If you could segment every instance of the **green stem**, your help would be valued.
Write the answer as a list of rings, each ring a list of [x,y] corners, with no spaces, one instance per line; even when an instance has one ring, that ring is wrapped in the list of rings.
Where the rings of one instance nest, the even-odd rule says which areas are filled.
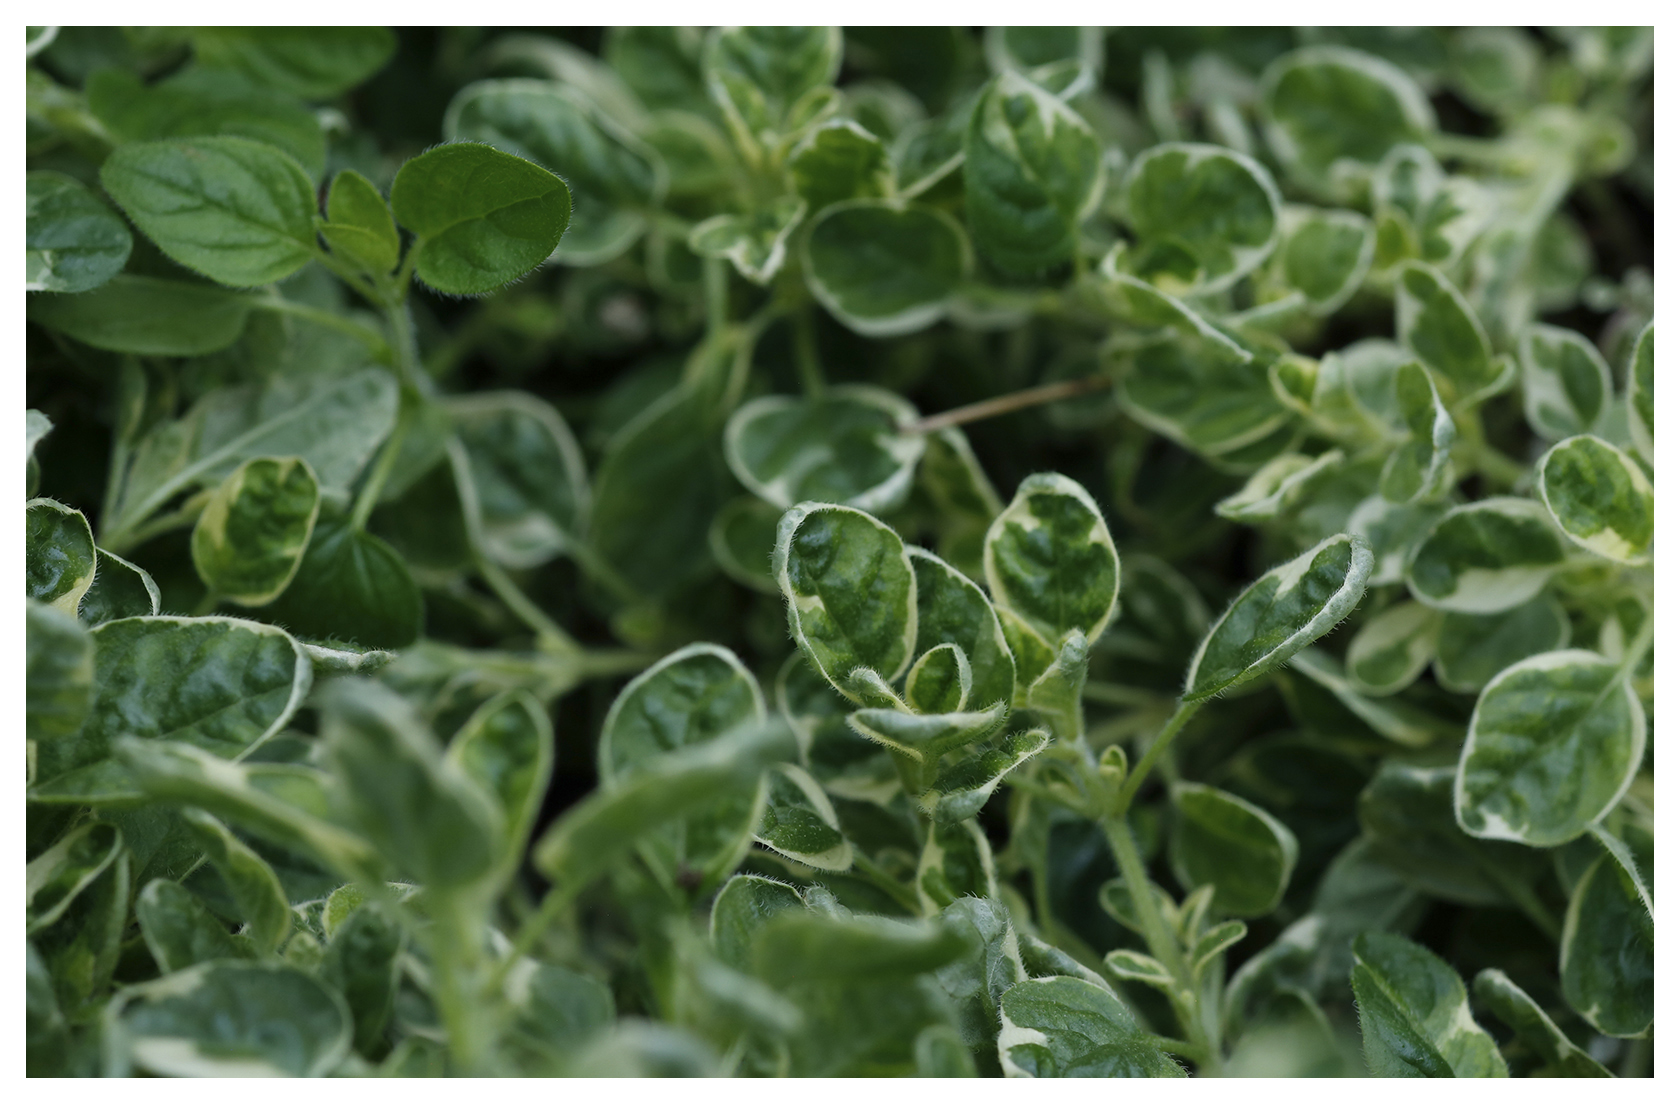
[[[1126,778],[1117,795],[1112,815],[1123,818],[1128,810],[1131,802],[1152,768],[1164,753],[1172,740],[1201,706],[1201,702],[1185,702],[1181,700],[1178,706],[1158,736]]]
[[[489,973],[483,991],[492,995],[499,992],[513,966],[523,957],[527,956],[563,913],[574,897],[574,891],[565,883],[555,883],[546,893],[536,911],[529,915],[520,926],[510,944],[508,952]]]
[[[859,849],[854,848],[854,868],[869,882],[882,890],[913,914],[921,914],[922,904],[914,890],[895,879]]]
[[[802,384],[807,396],[814,398],[822,395],[826,385],[816,345],[813,312],[807,304],[795,313],[794,322],[795,357]]]
[[[375,357],[383,362],[389,362],[393,356],[391,345],[377,330],[331,311],[314,307],[275,295],[270,297],[257,297],[252,300],[254,308],[273,313],[292,316],[355,338],[363,343]]]
[[[578,642],[528,597],[506,573],[504,569],[486,556],[478,554],[475,565],[480,576],[510,610],[537,635],[540,646],[552,651],[572,654],[582,650]]]
[[[728,271],[724,261],[717,258],[707,258],[703,263],[703,273],[708,337],[720,332],[728,325]]]
[[[482,925],[458,894],[445,894],[438,899],[429,932],[435,996],[450,1044],[451,1056],[460,1074],[473,1075],[482,1073],[489,1049],[489,1040],[485,1031],[488,1021],[481,1008],[481,988],[478,977],[478,949],[482,936]]]
[[[1084,698],[1105,705],[1151,707],[1160,705],[1164,699],[1163,695],[1143,688],[1098,681],[1088,681],[1084,687]]]
[[[403,443],[419,405],[419,393],[416,382],[420,369],[412,322],[406,306],[399,303],[386,306],[386,319],[391,332],[391,347],[395,353],[395,362],[401,393],[397,423],[384,443],[378,461],[360,490],[352,511],[350,523],[357,532],[364,528],[399,457]]]

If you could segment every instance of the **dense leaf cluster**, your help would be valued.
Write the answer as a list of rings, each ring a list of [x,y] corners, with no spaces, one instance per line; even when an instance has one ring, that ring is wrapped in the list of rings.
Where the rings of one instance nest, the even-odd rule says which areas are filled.
[[[1645,1075],[1653,1030],[1653,359],[1649,255],[1652,36],[1649,29],[1245,30],[629,28],[579,35],[330,28],[28,29],[27,1057],[31,1074],[1254,1075]]]

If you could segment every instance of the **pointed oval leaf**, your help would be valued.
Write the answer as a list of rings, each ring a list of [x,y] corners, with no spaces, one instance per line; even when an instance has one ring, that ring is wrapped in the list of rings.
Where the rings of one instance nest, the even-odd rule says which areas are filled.
[[[416,274],[428,285],[446,294],[477,295],[490,292],[526,274],[547,259],[560,241],[571,219],[571,200],[565,184],[551,172],[531,162],[480,143],[456,142],[434,148],[403,164],[392,183],[391,208],[398,222],[416,236]]]
[[[98,570],[92,585],[82,599],[78,612],[83,623],[91,627],[122,618],[155,615],[159,612],[160,592],[149,572],[101,547],[97,550]]]
[[[947,824],[975,817],[1006,775],[1050,746],[1051,735],[1046,729],[1038,728],[991,738],[969,748],[961,755],[941,766],[928,791],[921,798],[924,809],[930,810],[936,822]]]
[[[897,707],[877,707],[858,710],[848,716],[847,723],[861,735],[916,760],[934,763],[940,755],[992,735],[1008,718],[1007,703],[998,702],[986,710],[919,715]]]
[[[1185,1071],[1155,1045],[1118,998],[1101,987],[1076,977],[1059,976],[1024,980],[1005,992],[1000,1003],[1002,1026],[997,1038],[998,1058],[1007,1077],[1185,1077]]]
[[[81,512],[50,499],[32,499],[27,505],[26,536],[26,596],[72,616],[76,616],[80,602],[94,582],[98,561],[91,529]]]
[[[121,145],[103,164],[100,182],[140,229],[172,259],[225,285],[255,287],[281,280],[309,262],[314,250],[316,197],[312,179],[292,157],[271,145],[241,137],[198,137]]]
[[[376,186],[358,172],[346,168],[335,175],[327,199],[327,222],[320,231],[333,251],[368,273],[380,277],[387,276],[395,270],[400,259],[401,241],[388,205]]]
[[[903,674],[912,660],[918,631],[916,578],[901,538],[889,527],[862,511],[843,506],[806,503],[791,508],[780,521],[772,570],[788,606],[789,627],[799,647],[837,690],[854,701],[861,700],[849,684],[852,670],[870,668],[889,681]]]
[[[1599,1031],[1617,1038],[1641,1037],[1650,1029],[1654,1016],[1654,920],[1642,902],[1635,881],[1608,855],[1599,858],[1577,882],[1566,914],[1558,967],[1565,1001]]]
[[[1146,259],[1153,248],[1166,243],[1193,258],[1195,276],[1190,283],[1199,294],[1222,290],[1262,264],[1277,245],[1281,199],[1268,171],[1245,155],[1214,145],[1170,142],[1154,146],[1134,160],[1120,184],[1127,220],[1139,239],[1137,248]]]
[[[1202,701],[1276,667],[1333,628],[1361,599],[1374,562],[1370,549],[1361,538],[1340,533],[1266,573],[1242,593],[1212,627],[1193,658],[1185,682],[1184,701]]]
[[[273,601],[288,586],[302,561],[319,511],[320,491],[313,471],[301,457],[249,459],[226,477],[211,496],[194,527],[191,540],[192,560],[202,582],[218,597],[246,606],[259,606]]]
[[[353,642],[367,648],[395,649],[412,644],[420,634],[424,613],[421,594],[403,558],[384,540],[351,524],[347,515],[321,512],[297,571],[278,600],[258,611],[259,615],[308,637]]]
[[[249,296],[207,284],[121,273],[94,290],[75,295],[29,295],[26,311],[29,319],[99,350],[152,356],[198,356],[223,350],[240,338],[252,306]]]
[[[1436,640],[1442,617],[1438,612],[1415,602],[1400,602],[1386,609],[1362,625],[1349,644],[1346,660],[1346,671],[1350,684],[1359,692],[1374,696],[1384,696],[1398,692],[1411,684],[1436,656]]]
[[[1172,798],[1176,814],[1170,839],[1170,854],[1175,875],[1187,891],[1206,884],[1214,887],[1213,905],[1227,915],[1250,918],[1266,915],[1276,908],[1288,886],[1299,851],[1294,834],[1269,813],[1235,795],[1201,784],[1180,783],[1173,787]]]
[[[1352,983],[1358,1007],[1366,1061],[1374,1075],[1396,1077],[1504,1077],[1509,1075],[1496,1043],[1471,1017],[1465,985],[1452,968],[1431,952],[1401,936],[1373,930],[1354,939]]]
[[[1537,847],[1557,846],[1580,835],[1609,812],[1632,782],[1644,755],[1647,722],[1638,697],[1616,664],[1590,651],[1566,650],[1537,654],[1506,669],[1483,690],[1472,718],[1456,776],[1454,797],[1457,821],[1466,832],[1484,838],[1513,840]]]
[[[987,534],[983,562],[988,586],[997,605],[1016,614],[1050,640],[1058,640],[1076,628],[1093,642],[1100,637],[1116,613],[1121,577],[1120,560],[1102,513],[1088,492],[1075,481],[1056,473],[1040,473],[1023,480],[1009,506],[996,518]]]
[[[1440,685],[1457,693],[1479,693],[1498,673],[1533,655],[1565,648],[1570,640],[1571,628],[1568,614],[1553,595],[1542,594],[1518,606],[1495,614],[1446,613],[1442,616],[1436,637],[1435,678]]]
[[[1628,365],[1626,394],[1627,418],[1630,435],[1643,457],[1649,462],[1654,459],[1654,324],[1648,324],[1637,339]]]
[[[492,559],[511,568],[534,568],[567,551],[584,527],[589,501],[588,477],[582,453],[568,425],[551,405],[525,392],[480,392],[448,400],[446,408],[464,453],[466,478],[458,482],[471,496],[462,503],[478,542]]]
[[[343,998],[303,971],[283,964],[218,961],[202,964],[120,992],[110,1004],[105,1016],[107,1074],[121,1076],[137,1069],[164,1076],[322,1076],[338,1066],[349,1051],[351,1020]]]
[[[1612,1077],[1611,1073],[1572,1042],[1535,1001],[1501,970],[1484,968],[1475,978],[1474,991],[1478,1001],[1509,1027],[1523,1043],[1543,1059],[1546,1068],[1560,1077]]]
[[[1103,961],[1110,972],[1123,981],[1138,983],[1166,991],[1174,990],[1177,983],[1165,966],[1152,957],[1137,951],[1121,949],[1107,953]]]
[[[670,752],[709,741],[742,724],[765,719],[765,703],[757,682],[732,651],[713,644],[697,643],[675,651],[633,678],[614,700],[603,723],[597,752],[600,777],[608,784]]]
[[[967,237],[954,219],[939,210],[918,206],[905,207],[887,201],[860,199],[829,205],[812,223],[803,245],[803,265],[810,292],[840,323],[869,338],[895,337],[928,328],[944,315],[948,300],[968,274],[972,262]]]
[[[126,223],[81,183],[59,172],[33,171],[26,175],[26,290],[77,294],[100,286],[122,271],[132,248],[132,238]]]
[[[1493,392],[1504,382],[1506,369],[1493,357],[1484,327],[1459,290],[1442,273],[1429,266],[1410,261],[1400,272],[1396,284],[1396,332],[1403,344],[1452,386],[1454,406],[1472,402]]]
[[[804,501],[832,502],[879,514],[897,508],[907,495],[926,442],[920,434],[902,432],[918,415],[915,408],[892,392],[865,385],[837,386],[812,399],[769,395],[743,405],[730,419],[724,434],[725,457],[740,482],[769,504],[785,509]]]
[[[1554,441],[1595,430],[1613,398],[1610,370],[1596,347],[1575,331],[1537,323],[1524,331],[1518,342],[1522,375],[1524,413],[1531,428],[1540,436]]]
[[[238,946],[222,921],[215,917],[193,893],[174,881],[159,877],[147,884],[135,901],[134,910],[146,946],[162,974],[170,974],[211,960],[240,958]]]
[[[924,654],[946,642],[960,648],[972,674],[968,702],[985,708],[997,702],[1013,702],[1016,680],[1015,659],[996,610],[977,584],[938,557],[922,549],[913,547],[907,549],[916,579],[917,625],[916,650]]]
[[[852,864],[852,847],[843,834],[831,802],[816,781],[803,770],[790,764],[780,764],[769,773],[766,804],[754,838],[774,851],[819,870],[847,870]]]
[[[1452,612],[1485,614],[1499,612],[1523,604],[1538,595],[1564,558],[1564,548],[1546,507],[1534,500],[1497,496],[1453,508],[1436,521],[1413,553],[1407,567],[1406,580],[1413,597],[1426,605]]]
[[[1650,558],[1655,526],[1654,493],[1650,480],[1636,461],[1599,437],[1582,435],[1558,443],[1539,461],[1539,490],[1543,502],[1565,535],[1576,544],[1604,558],[1623,563],[1642,563]]]

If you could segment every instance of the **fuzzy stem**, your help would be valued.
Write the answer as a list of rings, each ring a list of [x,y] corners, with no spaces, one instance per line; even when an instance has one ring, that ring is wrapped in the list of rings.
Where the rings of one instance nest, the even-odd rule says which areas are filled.
[[[1171,741],[1201,706],[1201,702],[1185,702],[1181,700],[1179,705],[1155,740],[1126,778],[1116,798],[1113,816],[1124,817],[1136,793],[1146,779],[1151,769],[1164,753]]]
[[[812,310],[808,305],[798,310],[794,317],[795,358],[803,387],[807,396],[813,398],[822,395],[826,385],[816,345],[814,324]]]

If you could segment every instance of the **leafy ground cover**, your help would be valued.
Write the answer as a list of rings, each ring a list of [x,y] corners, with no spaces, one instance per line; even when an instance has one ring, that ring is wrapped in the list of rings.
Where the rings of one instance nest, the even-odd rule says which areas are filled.
[[[602,31],[38,28],[28,29],[27,1040],[31,1075],[1648,1076],[1654,1019],[1652,98],[1650,29],[1474,30],[633,28]]]

